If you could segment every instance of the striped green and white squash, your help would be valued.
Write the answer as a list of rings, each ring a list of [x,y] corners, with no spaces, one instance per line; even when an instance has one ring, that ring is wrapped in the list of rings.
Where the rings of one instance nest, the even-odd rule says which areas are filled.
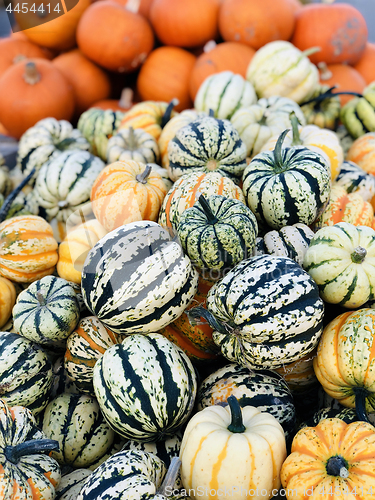
[[[64,475],[61,480],[56,489],[56,495],[54,500],[76,500],[78,495],[80,491],[87,479],[92,473],[90,469],[77,469],[68,474]]]
[[[2,500],[53,500],[55,496],[55,489],[61,478],[60,468],[57,462],[47,454],[51,450],[56,449],[57,443],[48,439],[36,426],[36,421],[31,412],[22,406],[8,407],[4,401],[0,399],[0,412],[1,424],[0,447],[1,495]]]
[[[88,468],[92,471],[96,470],[97,468],[109,458],[123,449],[125,444],[128,441],[119,435],[120,434],[115,433],[115,436],[113,442],[111,446],[104,455],[103,455],[97,460],[91,464]]]
[[[149,221],[139,221],[122,226],[106,235],[89,252],[83,267],[81,286],[84,300],[88,308],[108,329],[122,335],[139,332],[144,334],[160,330],[178,318],[193,299],[198,287],[198,275],[189,258],[185,256],[179,243],[171,239],[168,232],[155,222]]]
[[[53,399],[59,395],[65,393],[80,394],[81,392],[76,385],[68,376],[67,371],[64,366],[64,356],[59,356],[53,363],[53,383],[51,391],[50,398]]]
[[[12,180],[10,176],[9,168],[5,165],[5,160],[1,153],[0,154],[0,194],[5,198],[10,194],[13,189],[13,184]]]
[[[197,395],[197,411],[201,411],[203,408],[215,405],[228,406],[227,399],[231,394],[236,397],[241,407],[250,406],[256,407],[262,412],[267,412],[274,416],[283,427],[287,441],[291,442],[294,435],[296,423],[296,413],[293,401],[293,396],[289,389],[287,384],[280,375],[269,370],[257,371],[251,371],[247,368],[233,363],[218,369],[206,378],[199,387]]]
[[[295,112],[301,126],[306,124],[304,115],[301,109],[297,103],[289,98],[277,96],[270,96],[272,97],[259,99],[257,103],[250,106],[240,108],[231,118],[231,122],[238,132],[246,147],[248,157],[252,157],[258,154],[268,139],[275,135],[280,134],[287,128],[291,128],[290,113]]]
[[[9,406],[26,406],[36,416],[48,405],[53,379],[52,365],[47,355],[41,347],[17,334],[6,332],[0,332],[0,398],[4,400]]]
[[[158,144],[152,135],[142,129],[133,129],[133,127],[118,130],[118,132],[108,140],[107,151],[107,163],[111,163],[124,160],[132,160],[146,164],[151,163],[157,163],[159,158],[159,149]]]
[[[171,477],[167,477],[165,464],[154,454],[147,452],[135,450],[131,451],[123,451],[110,458],[94,471],[84,484],[76,500],[177,500],[187,497],[183,494],[175,494],[168,496],[174,490],[173,479],[176,474],[176,466],[172,472]],[[168,488],[163,480],[167,481]],[[178,462],[177,467],[181,466]]]
[[[42,430],[48,438],[58,441],[59,445],[59,451],[53,451],[51,455],[62,465],[69,465],[76,468],[87,467],[107,452],[113,442],[115,434],[103,417],[96,399],[87,395],[75,394],[61,394],[51,401],[46,408],[44,413]]]
[[[257,221],[250,209],[239,200],[229,199],[223,196],[217,195],[210,196],[206,199],[203,195],[199,195],[198,200],[193,207],[189,208],[182,213],[178,228],[178,234],[182,247],[194,264],[201,268],[220,269],[234,265],[251,255],[254,248],[257,231]]]
[[[349,101],[341,108],[340,115],[340,119],[347,129],[351,136],[355,139],[359,138],[367,133],[375,131],[375,88],[371,88],[371,85],[363,90],[363,96],[354,98]]]
[[[79,320],[80,313],[78,301],[74,290],[66,280],[49,275],[30,284],[28,288],[19,294],[17,301],[13,309],[13,316],[14,328],[19,334],[28,339],[41,344],[52,345],[54,342],[66,339],[75,328]]]
[[[354,192],[358,194],[366,201],[371,201],[375,194],[375,178],[373,175],[366,172],[355,163],[350,161],[344,161],[339,174],[335,181],[335,185],[338,185],[344,188],[348,194]]]
[[[103,161],[86,151],[81,151],[74,150],[67,151],[52,159],[41,168],[37,176],[34,189],[34,195],[40,206],[45,209],[48,222],[55,218],[59,221],[66,222],[73,212],[79,211],[82,216],[87,216],[92,212],[90,199],[91,189],[96,179],[105,166]]]
[[[332,226],[326,226],[317,231],[311,241],[303,262],[303,266],[317,284],[322,298],[328,303],[337,304],[346,308],[353,309],[360,307],[370,300],[375,299],[375,232],[372,228],[365,226],[355,226],[343,221]]]
[[[177,431],[174,435],[163,441],[153,442],[141,442],[132,440],[128,440],[123,447],[122,451],[129,450],[135,450],[149,452],[154,454],[164,462],[168,468],[173,457],[179,456],[182,439],[182,432]]]
[[[125,113],[119,111],[107,110],[102,110],[98,108],[90,108],[80,116],[77,127],[88,142],[90,146],[90,152],[96,156],[98,156],[104,161],[107,159],[107,153],[108,141],[116,132]]]
[[[230,361],[252,369],[277,368],[301,358],[313,350],[317,344],[322,333],[324,307],[314,280],[291,258],[262,255],[241,261],[218,282],[214,284],[207,294],[206,309],[199,306],[188,311],[188,315],[193,318],[205,318],[213,329],[213,340],[221,349],[222,354]]]
[[[168,144],[168,156],[169,162],[168,167],[169,177],[174,181],[178,180],[184,174],[196,171],[203,172],[211,172],[215,171],[230,178],[238,183],[246,166],[246,148],[237,131],[228,120],[221,120],[210,116],[194,121],[178,130],[174,138]]]
[[[209,113],[212,110],[216,118],[225,119],[231,119],[232,115],[239,109],[256,103],[257,97],[253,85],[245,80],[241,75],[228,71],[223,71],[209,76],[205,79],[199,88],[194,103],[194,107],[197,111]]]
[[[121,343],[109,348],[95,365],[93,381],[95,393],[104,416],[114,430],[123,437],[139,441],[150,442],[164,440],[173,435],[189,418],[193,408],[197,387],[195,371],[187,355],[177,346],[160,334],[152,333],[147,335],[135,334],[129,336]]]
[[[94,315],[81,319],[81,320],[76,328],[67,339],[67,347],[64,359],[64,365],[68,375],[82,392],[94,395],[93,385],[92,383],[94,366],[96,362],[110,346],[117,344],[119,340],[116,334],[105,328],[99,320]]]
[[[314,233],[306,224],[297,223],[291,226],[285,226],[278,231],[274,230],[266,233],[263,238],[258,238],[256,244],[256,255],[267,254],[271,255],[288,257],[296,261],[300,265],[302,265],[305,254],[314,235]]]
[[[296,146],[288,148],[282,148],[282,144],[286,134],[287,130],[280,135],[274,151],[270,152],[266,151],[257,155],[246,168],[243,175],[243,191],[249,207],[256,216],[260,225],[267,225],[271,228],[278,230],[285,226],[300,223],[310,225],[320,216],[329,200],[331,185],[330,167],[325,157],[302,146]]]
[[[25,176],[31,172],[35,167],[37,172],[52,156],[55,157],[60,153],[67,150],[76,149],[88,151],[91,146],[78,129],[74,129],[70,122],[63,120],[57,120],[54,118],[46,118],[38,122],[32,127],[26,131],[20,139],[19,144],[17,160],[17,164]]]

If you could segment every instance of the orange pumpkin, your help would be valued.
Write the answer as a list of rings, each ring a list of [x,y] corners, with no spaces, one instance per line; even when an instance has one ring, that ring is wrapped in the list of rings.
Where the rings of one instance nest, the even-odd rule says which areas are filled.
[[[292,35],[295,23],[295,19],[294,10],[289,0],[223,0],[220,10],[219,17],[219,30],[222,37],[225,41],[234,41],[241,42],[250,46],[256,50],[268,43],[277,40],[289,40]]]
[[[175,108],[178,112],[191,107],[193,104],[189,94],[189,81],[192,70],[196,60],[195,56],[182,48],[164,46],[156,49],[148,56],[141,68],[137,81],[137,89],[142,100],[167,101],[177,98],[179,102]]]
[[[110,80],[106,73],[83,55],[78,48],[62,54],[53,60],[53,64],[58,68],[72,86],[75,99],[75,112],[77,117],[99,100],[108,98],[110,94],[111,90]]]
[[[167,188],[160,174],[152,170],[150,165],[146,165],[130,160],[125,161],[118,161],[104,168],[97,178],[92,188],[91,199],[93,211],[97,219],[107,231],[111,231],[127,223],[143,220],[156,221],[164,198],[167,192]]]
[[[369,84],[375,81],[375,43],[368,42],[362,55],[358,62],[353,66],[361,75],[364,79],[367,84]]]
[[[348,152],[346,157],[347,161],[352,161],[357,164],[360,168],[373,175],[375,175],[375,132],[370,132],[360,137],[354,141]]]
[[[211,39],[205,46],[201,55],[197,58],[191,73],[189,91],[193,102],[200,86],[207,77],[213,74],[225,71],[231,71],[236,74],[239,74],[245,78],[247,69],[250,62],[255,53],[254,49],[243,43],[235,42],[225,42],[217,44]]]
[[[321,83],[330,87],[337,86],[334,92],[355,92],[361,94],[366,86],[366,83],[361,74],[352,67],[344,64],[335,64],[327,65],[324,63],[319,63],[320,77],[320,81]],[[340,95],[340,101],[342,106],[355,97],[351,95]]]
[[[74,111],[74,97],[72,88],[60,71],[49,61],[42,59],[34,59],[20,62],[7,70],[5,74],[0,78],[0,121],[13,137],[19,138],[28,129],[44,118],[53,117],[59,120],[70,120]]]
[[[15,18],[20,28],[29,39],[38,45],[58,50],[68,50],[73,48],[76,43],[76,32],[77,26],[83,13],[90,6],[91,0],[78,0],[77,4],[70,10],[59,17],[55,18],[56,14],[51,8],[51,13],[47,13],[43,18],[45,24],[37,25],[40,20],[40,11],[38,11],[39,4],[46,4],[41,0],[36,1],[36,11],[29,10],[27,15],[15,12]],[[69,6],[69,0],[65,0],[65,5]],[[58,5],[62,8],[63,3]]]
[[[13,307],[15,304],[17,295],[15,286],[11,281],[4,277],[0,277],[0,329],[7,323],[11,316]]]
[[[295,29],[293,34],[292,43],[298,48],[303,51],[315,46],[319,46],[321,50],[309,56],[311,61],[315,63],[324,62],[328,64],[333,64],[344,63],[353,64],[359,61],[365,49],[368,33],[366,22],[362,15],[357,9],[352,6],[341,3],[334,3],[330,5],[326,3],[315,4],[307,5],[297,13]]]
[[[90,6],[82,17],[77,30],[77,43],[82,52],[90,59],[101,66],[111,71],[121,72],[130,72],[136,70],[144,61],[153,48],[154,42],[154,35],[148,22],[142,15],[132,12],[112,1],[98,1]]]
[[[120,99],[106,99],[95,102],[92,106],[98,108],[105,110],[109,109],[115,111],[120,111],[124,112],[129,110],[134,104],[133,99],[134,91],[130,88],[124,88],[121,93]]]
[[[29,215],[31,216],[20,216],[14,217],[5,221],[0,224],[0,275],[20,283],[30,283],[43,277],[52,274],[58,259],[57,249],[58,245],[53,236],[53,231],[51,227],[42,217]]]
[[[193,307],[199,305],[205,307],[207,294],[209,290],[213,285],[214,281],[207,280],[200,276],[198,284],[198,290],[192,302],[179,318],[159,332],[182,349],[183,349],[190,359],[196,362],[203,362],[215,359],[219,356],[220,350],[213,341],[212,336],[213,330],[206,321],[202,320],[202,324],[192,325],[189,320],[188,316],[186,312]]]
[[[25,59],[34,58],[48,58],[42,48],[39,47],[27,39],[26,40],[14,38],[6,38],[4,39],[0,39],[0,76],[10,67],[19,62]]]
[[[211,39],[216,38],[218,31],[218,22],[219,2],[216,0],[185,0],[181,1],[171,0],[154,0],[151,6],[149,16],[154,30],[159,40],[165,45],[169,45],[188,48],[198,47],[204,44]]]

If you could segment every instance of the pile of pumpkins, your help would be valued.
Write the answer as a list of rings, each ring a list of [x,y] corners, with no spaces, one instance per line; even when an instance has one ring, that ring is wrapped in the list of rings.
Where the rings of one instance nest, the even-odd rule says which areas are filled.
[[[264,499],[279,495],[298,500],[315,495],[353,495],[366,499],[375,493],[375,121],[375,75],[357,96],[344,95],[319,81],[319,71],[311,59],[320,52],[298,45],[298,29],[294,30],[294,45],[288,41],[293,30],[277,34],[278,40],[261,42],[244,75],[226,68],[208,75],[197,88],[193,107],[180,109],[181,96],[138,102],[125,111],[114,107],[81,109],[74,123],[53,114],[36,121],[20,134],[16,169],[9,170],[0,156],[0,491],[4,500],[213,499],[224,497]],[[221,12],[221,36],[231,25],[225,21],[232,0],[212,1]],[[100,0],[84,11],[80,23],[90,14],[111,8],[112,0]],[[26,60],[21,67],[36,78],[40,60]],[[163,0],[152,1],[152,20]],[[274,16],[285,31],[288,23]],[[94,51],[98,36],[88,46]]]

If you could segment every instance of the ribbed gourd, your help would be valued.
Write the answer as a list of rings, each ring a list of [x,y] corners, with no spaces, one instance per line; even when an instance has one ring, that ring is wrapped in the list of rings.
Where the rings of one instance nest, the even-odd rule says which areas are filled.
[[[112,163],[121,160],[132,160],[143,163],[157,163],[159,158],[159,149],[158,144],[152,135],[142,129],[133,129],[133,127],[129,127],[118,131],[116,134],[109,139],[107,147],[107,163]]]

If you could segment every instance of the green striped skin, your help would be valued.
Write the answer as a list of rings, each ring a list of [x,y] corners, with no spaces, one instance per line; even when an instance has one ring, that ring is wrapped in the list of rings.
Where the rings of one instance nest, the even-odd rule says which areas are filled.
[[[39,206],[38,202],[35,197],[34,190],[26,194],[25,192],[21,191],[14,200],[9,209],[6,215],[5,219],[7,219],[21,215],[39,215]],[[4,197],[0,193],[0,208],[4,202]]]
[[[215,171],[230,178],[238,184],[246,165],[246,147],[233,125],[228,120],[222,120],[211,117],[207,117],[194,121],[178,130],[174,138],[168,144],[168,155],[169,163],[168,168],[169,176],[174,182],[186,173],[197,171],[204,172]]]
[[[256,103],[257,97],[254,89],[251,83],[246,81],[241,75],[228,71],[223,71],[207,77],[200,86],[195,98],[194,107],[197,111],[209,113],[212,109],[216,118],[230,120],[233,114],[239,109]]]
[[[274,416],[282,426],[284,430],[286,439],[290,442],[294,435],[296,420],[296,414],[293,402],[293,397],[285,381],[279,375],[274,372],[266,370],[254,372],[249,371],[248,367],[242,367],[236,364],[228,364],[211,374],[203,381],[199,387],[197,395],[197,411],[201,411],[203,408],[214,405],[227,406],[227,399],[230,395],[234,395],[237,399],[241,407],[250,406],[256,407],[262,412],[267,412]]]
[[[333,94],[320,101],[317,100],[301,106],[304,115],[306,120],[306,124],[312,124],[324,128],[332,130],[336,129],[339,118],[341,107],[340,97]],[[320,84],[309,100],[309,101],[324,94],[329,90],[329,86]]]
[[[207,214],[200,197],[193,207],[184,211],[181,215],[178,230],[178,234],[182,247],[194,264],[202,268],[219,269],[234,265],[251,255],[254,247],[257,234],[257,221],[250,209],[239,200],[230,199],[219,195],[213,195],[206,199],[209,209]]]
[[[340,143],[343,149],[344,155],[345,158],[347,154],[354,141],[354,140],[349,133],[346,128],[343,124],[341,124],[336,128],[336,133],[340,141]]]
[[[78,301],[75,292],[66,280],[52,276],[47,276],[34,282],[25,290],[19,294],[17,301],[13,309],[13,319],[15,331],[24,337],[35,342],[46,345],[53,346],[54,342],[66,339],[75,328],[79,320],[80,313]]]
[[[91,189],[96,179],[105,166],[103,161],[86,151],[73,150],[64,152],[53,158],[42,166],[37,176],[34,189],[34,195],[40,206],[45,210],[48,222],[55,217],[59,221],[66,222],[69,217],[73,212],[80,211],[81,216],[90,214],[92,212],[90,199]]]
[[[16,446],[28,442],[46,439],[45,435],[36,427],[36,422],[31,412],[25,408],[18,406],[11,409],[0,398],[0,419],[1,423],[0,446],[1,492],[1,500],[32,500],[36,499],[55,500],[55,487],[59,483],[61,476],[60,468],[57,462],[47,454],[40,452],[21,456],[18,460],[10,461],[7,456],[8,447]]]
[[[369,132],[375,131],[375,88],[374,90],[364,91],[363,97],[354,98],[345,104],[340,113],[340,119],[352,137],[356,139]]]
[[[107,452],[111,446],[114,439],[114,432],[103,417],[96,399],[87,395],[73,394],[61,394],[49,403],[45,410],[42,429],[46,436],[59,442],[59,451],[54,451],[50,454],[62,465],[68,465],[79,468],[89,466]]]
[[[353,309],[360,307],[370,300],[374,299],[375,281],[375,232],[372,228],[365,226],[355,226],[343,221],[332,226],[327,226],[316,232],[305,255],[303,266],[317,284],[322,298],[327,302],[340,305],[346,308]],[[364,249],[363,261],[357,263],[353,256],[358,247]]]
[[[0,154],[0,194],[5,198],[12,192],[13,188],[13,183],[11,178],[9,174],[9,168],[5,165],[5,160],[1,153]]]
[[[86,481],[89,475],[91,475],[92,471],[88,469],[77,469],[72,472],[62,477],[60,482],[56,490],[56,495],[55,500],[76,500],[77,496],[81,489],[83,485]]]
[[[354,193],[360,194],[365,201],[370,201],[375,195],[375,177],[365,171],[352,161],[344,161],[339,174],[335,181],[335,184],[339,185],[345,189],[349,193]]]
[[[68,377],[68,374],[64,366],[64,357],[60,356],[54,361],[53,366],[53,383],[50,396],[51,400],[55,398],[59,395],[64,393],[79,394],[81,393],[75,383]]]
[[[311,417],[307,420],[301,423],[298,430],[305,427],[315,427],[322,420],[329,418],[338,418],[342,420],[348,424],[359,420],[355,409],[342,407],[340,408],[334,408],[328,407],[319,410]]]
[[[90,151],[93,155],[98,156],[104,161],[106,161],[107,153],[108,139],[113,136],[116,132],[125,113],[118,111],[106,110],[102,110],[98,108],[90,108],[80,116],[77,127],[78,129],[89,143],[90,145]]]
[[[116,433],[115,432],[115,436],[111,446],[104,455],[102,455],[99,459],[92,463],[91,464],[88,468],[92,471],[96,470],[97,468],[109,458],[123,449],[126,442],[126,440],[120,436]]]
[[[261,225],[267,225],[273,229],[280,229],[285,226],[297,223],[312,224],[324,210],[329,200],[331,184],[329,165],[323,156],[319,154],[301,146],[281,149],[281,160],[278,164],[275,154],[276,150],[271,152],[264,152],[257,155],[246,168],[243,175],[243,191],[249,207],[254,213]]]
[[[31,172],[34,167],[38,170],[49,160],[52,155],[55,156],[66,150],[77,149],[85,151],[89,150],[90,145],[79,130],[73,128],[69,121],[63,120],[57,120],[54,118],[47,118],[38,122],[24,133],[19,142],[17,164],[21,169],[25,176]]]
[[[152,135],[142,129],[134,129],[130,127],[118,131],[115,135],[108,140],[107,153],[106,159],[108,164],[118,161],[132,160],[146,164],[151,163],[157,163],[160,156],[158,144]]]
[[[222,353],[228,360],[252,369],[277,368],[301,358],[313,350],[321,337],[324,306],[315,283],[305,271],[295,262],[289,258],[263,255],[245,260],[238,264],[220,281],[214,284],[208,292],[206,306],[215,321],[208,319],[211,327],[215,329],[212,340],[220,347]]]
[[[81,285],[84,300],[89,310],[108,328],[115,333],[126,334],[139,332],[146,333],[157,331],[171,323],[180,316],[193,299],[198,287],[198,273],[193,267],[189,258],[183,254],[181,246],[170,238],[168,232],[156,223],[149,221],[140,221],[122,226],[106,235],[89,252],[83,268]]]
[[[17,334],[5,332],[0,332],[0,398],[4,400],[10,406],[18,405],[27,407],[32,411],[34,415],[37,415],[47,406],[53,381],[52,365],[42,348]]]
[[[146,336],[138,334],[130,335],[123,342],[108,349],[95,365],[93,381],[95,393],[102,411],[112,428],[123,437],[143,442],[150,442],[164,440],[174,435],[189,417],[193,408],[197,387],[195,371],[188,357],[181,349],[161,335],[152,333]]]
[[[300,265],[302,265],[306,251],[314,234],[314,232],[305,224],[298,223],[291,226],[286,226],[280,229],[280,231],[270,231],[266,233],[262,239],[258,239],[256,250],[257,250],[256,255],[267,254],[271,255],[288,257],[296,261]]]

